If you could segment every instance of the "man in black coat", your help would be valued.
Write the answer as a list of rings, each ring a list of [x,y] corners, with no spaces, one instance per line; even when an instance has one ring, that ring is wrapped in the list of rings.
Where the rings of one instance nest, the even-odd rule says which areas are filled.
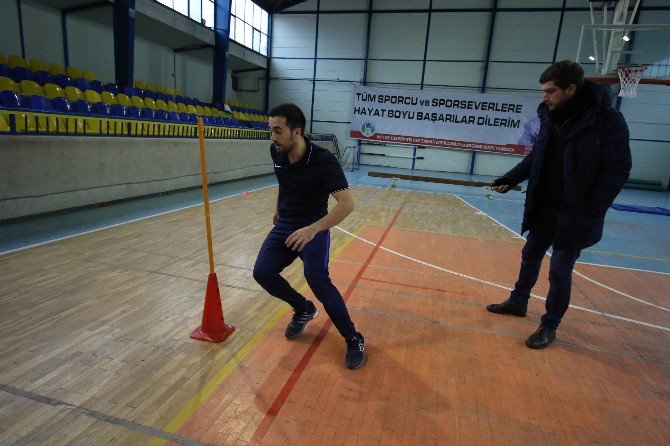
[[[601,239],[606,212],[628,179],[631,163],[628,127],[621,113],[611,107],[612,97],[610,88],[584,80],[584,71],[577,63],[566,60],[553,64],[543,72],[539,80],[544,99],[537,109],[541,126],[532,150],[520,163],[502,177],[492,181],[492,189],[503,194],[524,180],[528,180],[523,221],[521,233],[529,231],[523,251],[519,277],[507,301],[486,306],[489,312],[522,317],[526,315],[530,293],[537,280],[545,252],[553,246],[549,275],[550,286],[540,326],[526,341],[528,348],[544,348],[555,339],[556,330],[569,305],[570,300],[572,271],[582,249],[592,246]]]

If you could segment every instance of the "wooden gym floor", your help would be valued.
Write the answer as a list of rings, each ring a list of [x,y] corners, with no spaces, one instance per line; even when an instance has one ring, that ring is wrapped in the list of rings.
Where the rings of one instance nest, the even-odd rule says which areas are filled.
[[[177,444],[247,445],[508,444],[667,444],[670,429],[670,274],[579,264],[574,280],[572,306],[558,332],[557,341],[544,351],[531,351],[522,341],[538,327],[544,301],[532,298],[527,318],[492,315],[484,305],[505,300],[518,272],[522,239],[462,199],[454,195],[360,186],[352,188],[358,209],[332,232],[331,277],[345,298],[355,324],[366,337],[367,364],[354,372],[343,367],[345,345],[322,310],[298,340],[286,341],[282,332],[292,313],[285,304],[268,296],[253,280],[251,270],[259,247],[269,229],[277,188],[265,188],[212,203],[214,255],[226,322],[237,328],[230,338],[219,345],[192,340],[188,334],[200,324],[208,269],[202,205],[99,231],[0,255],[0,444],[144,445]],[[309,296],[298,261],[285,272],[290,282]],[[534,292],[541,299],[548,289],[546,264]]]

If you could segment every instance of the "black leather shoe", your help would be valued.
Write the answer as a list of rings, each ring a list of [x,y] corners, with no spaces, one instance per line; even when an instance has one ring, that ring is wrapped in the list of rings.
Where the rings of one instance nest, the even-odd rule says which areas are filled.
[[[535,349],[542,349],[546,347],[555,340],[556,335],[556,331],[540,326],[525,342],[527,347]]]
[[[493,313],[500,314],[508,314],[513,315],[519,317],[525,317],[527,312],[527,305],[518,304],[509,300],[507,300],[499,304],[491,304],[486,307],[488,311]]]

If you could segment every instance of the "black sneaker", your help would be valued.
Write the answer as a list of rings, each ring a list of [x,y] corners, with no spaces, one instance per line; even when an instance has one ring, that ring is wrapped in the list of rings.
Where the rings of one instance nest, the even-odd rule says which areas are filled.
[[[365,360],[364,352],[365,348],[364,343],[364,338],[361,333],[357,333],[346,339],[347,346],[347,350],[345,358],[345,366],[350,369],[355,369],[359,368],[364,364]]]
[[[309,321],[313,319],[317,316],[318,312],[313,302],[308,300],[307,303],[307,310],[302,312],[294,312],[294,315],[291,321],[287,326],[285,332],[285,337],[291,339],[299,336],[303,332],[306,325]]]

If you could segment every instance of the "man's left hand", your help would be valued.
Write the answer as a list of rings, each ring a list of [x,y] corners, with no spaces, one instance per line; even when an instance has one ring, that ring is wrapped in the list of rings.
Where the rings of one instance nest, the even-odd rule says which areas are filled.
[[[295,251],[302,251],[305,245],[311,241],[314,238],[318,231],[311,225],[300,229],[291,234],[286,240],[286,246]]]

